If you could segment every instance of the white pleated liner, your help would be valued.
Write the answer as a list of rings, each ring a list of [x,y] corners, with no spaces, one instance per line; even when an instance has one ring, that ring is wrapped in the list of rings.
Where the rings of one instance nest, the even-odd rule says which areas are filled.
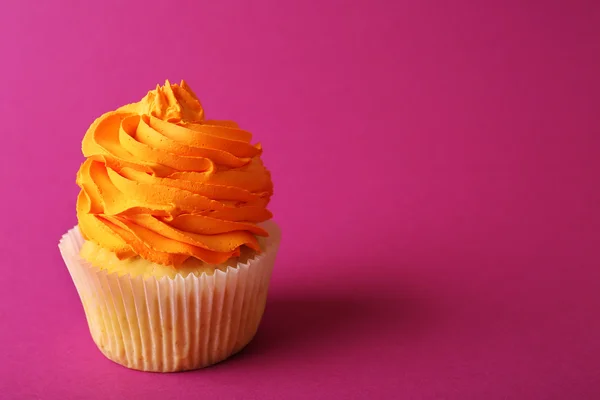
[[[238,263],[237,267],[229,267],[226,271],[216,270],[213,275],[202,274],[198,276],[191,274],[184,278],[180,273],[175,278],[133,277],[111,273],[93,266],[78,255],[84,240],[76,226],[61,238],[59,248],[81,299],[93,340],[105,356],[120,364],[133,369],[158,372],[170,372],[197,369],[219,362],[241,350],[254,337],[263,314],[271,274],[280,240],[279,229],[272,221],[264,225],[270,234],[265,251],[246,263]]]

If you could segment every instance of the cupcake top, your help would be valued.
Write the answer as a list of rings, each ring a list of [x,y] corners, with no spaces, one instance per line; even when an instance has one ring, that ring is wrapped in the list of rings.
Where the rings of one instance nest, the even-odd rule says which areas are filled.
[[[149,92],[142,100],[102,115],[90,127],[83,138],[82,150],[86,159],[77,173],[77,183],[81,189],[77,201],[77,214],[80,230],[85,239],[113,252],[121,259],[138,256],[153,263],[178,267],[191,256],[209,264],[219,264],[239,255],[243,246],[261,252],[257,236],[268,236],[267,232],[257,224],[272,218],[267,208],[273,189],[270,175],[260,159],[262,151],[260,144],[251,144],[251,134],[232,122],[205,119],[203,108],[195,94],[183,80],[179,86],[166,81],[165,85]]]

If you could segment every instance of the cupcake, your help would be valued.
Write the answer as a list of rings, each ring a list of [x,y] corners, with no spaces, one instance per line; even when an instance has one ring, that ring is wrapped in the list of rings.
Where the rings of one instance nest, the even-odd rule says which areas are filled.
[[[129,368],[146,371],[165,372],[198,369],[221,361],[241,350],[255,335],[264,311],[269,282],[280,238],[280,232],[267,208],[273,189],[271,178],[260,157],[262,152],[260,144],[251,145],[251,134],[232,122],[206,119],[200,101],[186,83],[172,84],[168,82],[149,92],[142,100],[102,115],[88,128],[81,148],[86,159],[78,171],[77,182],[81,189],[77,199],[78,225],[61,237],[59,247],[81,300],[93,340],[107,358]]]

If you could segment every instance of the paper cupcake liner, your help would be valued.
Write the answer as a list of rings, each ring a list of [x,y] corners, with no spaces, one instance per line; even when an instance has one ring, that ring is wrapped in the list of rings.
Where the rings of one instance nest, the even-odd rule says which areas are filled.
[[[226,271],[216,270],[211,276],[207,274],[156,278],[152,277],[121,275],[107,272],[90,264],[78,255],[84,241],[78,228],[73,228],[63,236],[59,244],[60,251],[70,273],[81,300],[93,340],[104,355],[113,361],[129,368],[146,371],[167,372],[197,369],[219,362],[241,350],[254,337],[263,314],[271,274],[280,240],[279,230],[273,222],[268,222],[265,227],[271,233],[265,251],[245,263],[238,263],[236,267],[228,267]]]

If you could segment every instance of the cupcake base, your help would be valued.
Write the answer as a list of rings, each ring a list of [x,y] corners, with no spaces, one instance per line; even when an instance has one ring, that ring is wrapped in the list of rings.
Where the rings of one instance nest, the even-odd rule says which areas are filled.
[[[104,355],[116,363],[137,370],[159,372],[169,372],[199,369],[221,361],[238,352],[251,341],[257,330],[264,311],[269,282],[280,238],[279,230],[272,221],[264,225],[270,235],[265,251],[252,259],[224,271],[215,270],[213,274],[189,275],[185,277],[178,273],[175,278],[120,275],[97,268],[81,258],[78,253],[84,241],[77,227],[65,234],[59,243],[59,247],[81,299],[93,340]]]

